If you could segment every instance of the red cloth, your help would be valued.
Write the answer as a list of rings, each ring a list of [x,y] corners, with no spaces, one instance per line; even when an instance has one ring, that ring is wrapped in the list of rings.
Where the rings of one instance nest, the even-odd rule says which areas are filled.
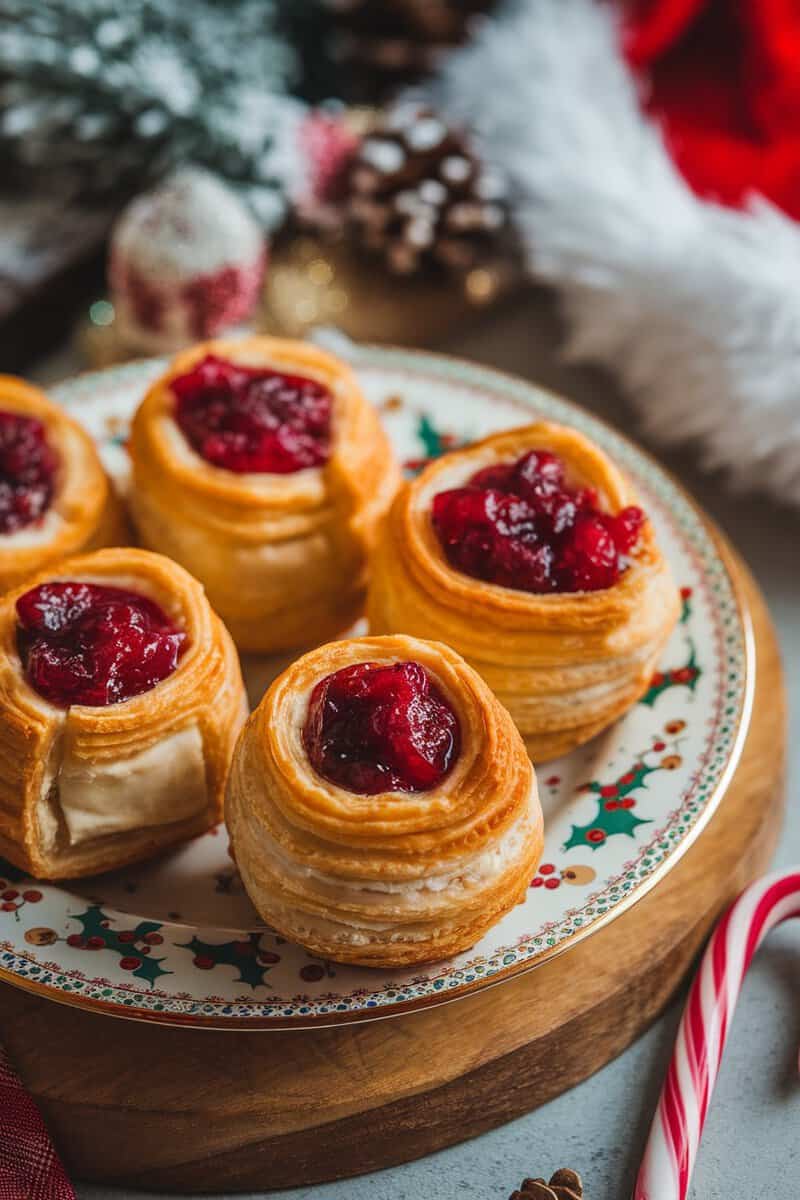
[[[0,1049],[0,1200],[76,1200],[75,1194],[51,1141],[38,1109],[9,1064],[4,1052]]]
[[[678,167],[698,195],[740,206],[753,191],[766,195],[793,217],[800,220],[800,0],[619,0],[624,10],[624,47],[628,60],[643,80],[644,107],[662,123],[668,147]]]

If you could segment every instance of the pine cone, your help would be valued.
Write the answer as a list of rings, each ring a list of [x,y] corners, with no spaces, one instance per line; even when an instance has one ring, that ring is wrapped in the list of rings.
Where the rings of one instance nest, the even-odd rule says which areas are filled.
[[[496,171],[483,165],[461,133],[451,128],[432,110],[408,103],[389,111],[381,123],[365,137],[350,167],[345,212],[355,236],[367,249],[382,252],[392,272],[410,274],[424,266],[436,266],[463,271],[490,257],[507,225],[506,190],[504,178]]]
[[[468,39],[483,15],[495,6],[496,0],[326,0],[326,6],[332,12],[334,26],[333,55],[341,63],[349,67],[364,100],[386,97],[393,90],[416,79],[435,68],[445,53]]]
[[[578,1173],[569,1168],[561,1168],[552,1175],[548,1184],[543,1178],[525,1179],[517,1190],[512,1193],[510,1200],[585,1200],[582,1181]]]

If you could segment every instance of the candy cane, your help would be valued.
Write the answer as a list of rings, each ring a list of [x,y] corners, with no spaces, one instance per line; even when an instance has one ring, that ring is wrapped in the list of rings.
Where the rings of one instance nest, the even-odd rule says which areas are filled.
[[[748,887],[722,918],[708,945],[684,1010],[672,1059],[651,1130],[632,1200],[685,1200],[712,1092],[716,1080],[729,1026],[746,971],[761,942],[775,925],[790,917],[800,916],[800,867],[786,873],[774,873]]]

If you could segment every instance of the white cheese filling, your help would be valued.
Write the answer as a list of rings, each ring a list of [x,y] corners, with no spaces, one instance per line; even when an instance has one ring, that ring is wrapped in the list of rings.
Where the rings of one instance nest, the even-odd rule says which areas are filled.
[[[538,820],[538,791],[533,780],[526,809],[510,827],[486,846],[456,863],[438,864],[422,878],[399,881],[355,879],[342,879],[297,862],[268,835],[258,838],[258,851],[263,863],[275,877],[311,890],[322,900],[334,904],[351,902],[374,909],[379,919],[381,910],[388,904],[397,911],[404,910],[411,918],[420,911],[431,913],[449,908],[456,897],[464,897],[490,886],[523,857]],[[394,923],[374,922],[337,913],[337,923],[362,925],[377,929],[391,928]],[[303,922],[312,930],[317,917],[304,913]]]
[[[73,757],[67,748],[56,779],[58,800],[70,842],[74,845],[102,836],[169,824],[186,819],[202,811],[208,802],[202,738],[197,726],[193,725],[166,737],[146,750],[116,761],[91,762]]]
[[[24,549],[43,546],[49,544],[56,536],[64,524],[64,518],[51,506],[39,520],[10,533],[0,534],[0,551],[15,552]]]

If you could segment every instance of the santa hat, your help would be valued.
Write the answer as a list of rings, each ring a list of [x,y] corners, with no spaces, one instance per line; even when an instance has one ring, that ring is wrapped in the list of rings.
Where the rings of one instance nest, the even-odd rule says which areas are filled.
[[[665,442],[696,441],[710,466],[725,466],[736,483],[767,488],[784,500],[800,503],[800,226],[800,69],[800,12],[793,0],[642,0],[617,6],[592,0],[519,0],[502,5],[471,45],[453,54],[430,91],[442,114],[471,126],[509,175],[516,197],[517,222],[532,273],[560,289],[569,333],[566,352],[571,359],[600,361],[618,374],[641,414],[645,431]]]

